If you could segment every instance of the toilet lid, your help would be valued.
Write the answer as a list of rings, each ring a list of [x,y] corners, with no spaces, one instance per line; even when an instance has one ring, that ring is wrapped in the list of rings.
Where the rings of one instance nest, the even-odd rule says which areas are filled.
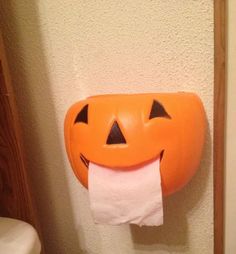
[[[0,254],[39,254],[41,249],[41,246],[38,235],[35,229],[29,224],[25,222],[18,220],[7,218],[0,217]]]

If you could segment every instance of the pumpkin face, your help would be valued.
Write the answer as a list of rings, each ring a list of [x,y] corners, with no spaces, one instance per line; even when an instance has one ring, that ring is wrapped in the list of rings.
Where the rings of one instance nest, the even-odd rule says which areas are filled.
[[[90,97],[75,104],[69,110],[65,119],[65,139],[66,147],[69,159],[74,172],[81,183],[87,188],[88,186],[88,177],[89,163],[92,162],[106,167],[127,170],[149,162],[159,157],[163,194],[167,195],[175,192],[182,188],[192,177],[196,171],[199,165],[204,142],[205,130],[205,113],[201,101],[195,94],[189,93],[164,93],[162,94],[107,95]]]

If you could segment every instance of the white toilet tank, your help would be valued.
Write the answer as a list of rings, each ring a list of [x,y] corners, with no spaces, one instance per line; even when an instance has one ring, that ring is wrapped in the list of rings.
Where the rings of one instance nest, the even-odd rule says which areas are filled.
[[[0,217],[0,254],[40,254],[41,248],[40,240],[36,231],[31,225],[25,222],[19,220],[8,218]]]

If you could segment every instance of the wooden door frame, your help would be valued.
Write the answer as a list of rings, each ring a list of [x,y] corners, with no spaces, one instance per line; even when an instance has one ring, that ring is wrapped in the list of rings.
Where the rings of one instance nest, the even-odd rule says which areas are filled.
[[[226,79],[226,0],[214,0],[214,150],[214,211],[214,254],[224,254],[224,177],[225,155],[225,110],[225,106],[226,86],[227,88]]]
[[[29,179],[28,172],[26,166],[25,153],[22,138],[21,128],[12,86],[11,79],[1,33],[0,30],[0,123],[0,134],[2,135],[0,145],[0,206],[1,204],[0,213],[0,217],[8,217],[25,221],[29,223],[36,228],[41,240],[41,254],[43,254],[44,250],[40,225],[36,212]]]

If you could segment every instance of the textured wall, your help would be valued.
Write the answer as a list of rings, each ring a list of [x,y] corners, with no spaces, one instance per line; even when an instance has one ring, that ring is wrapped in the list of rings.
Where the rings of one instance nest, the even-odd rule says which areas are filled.
[[[209,254],[213,253],[213,203],[212,180],[212,152],[211,143],[212,134],[213,62],[213,0],[183,0],[179,1],[165,0],[148,1],[138,0],[122,0],[116,1],[102,0],[90,1],[60,0],[56,1],[18,0],[1,1],[1,16],[8,54],[24,131],[29,166],[39,213],[43,227],[45,245],[48,253],[88,253],[93,254],[156,253],[160,254],[173,253]],[[177,194],[165,200],[165,225],[157,228],[140,228],[133,226],[125,226],[115,227],[94,225],[89,211],[88,194],[75,179],[66,157],[63,141],[63,123],[65,112],[70,105],[84,96],[103,93],[160,92],[163,91],[194,91],[200,95],[205,105],[209,122],[209,128],[203,162],[200,170],[188,186]]]
[[[227,112],[226,147],[226,157],[225,198],[225,254],[234,254],[236,249],[236,243],[235,239],[236,231],[236,190],[235,185],[236,173],[235,169],[236,161],[235,153],[236,149],[236,140],[235,136],[236,122],[236,100],[235,102],[236,94],[236,74],[235,70],[236,66],[236,36],[235,32],[236,15],[235,17],[236,9],[236,3],[234,0],[230,0],[228,3],[228,64],[228,85],[227,89],[228,91]]]

